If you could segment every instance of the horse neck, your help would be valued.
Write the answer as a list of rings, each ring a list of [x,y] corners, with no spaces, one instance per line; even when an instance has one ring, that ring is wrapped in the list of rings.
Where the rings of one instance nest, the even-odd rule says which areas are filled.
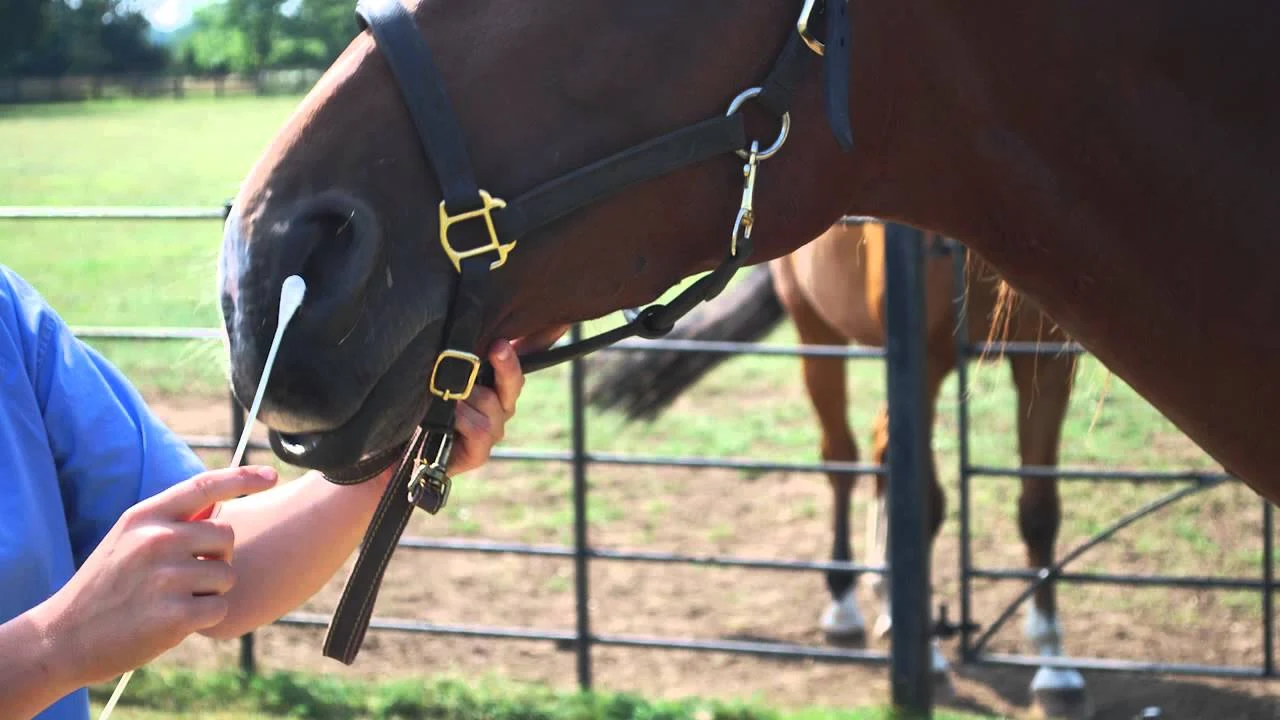
[[[1280,245],[1257,241],[1280,223],[1269,174],[1280,158],[1280,143],[1259,121],[1280,107],[1270,86],[1235,80],[1280,62],[1275,45],[1219,30],[1200,30],[1190,5],[1174,21],[1154,3],[1019,6],[1017,13],[990,3],[937,0],[894,9],[860,2],[863,19],[855,16],[853,104],[865,144],[879,143],[867,167],[849,170],[850,212],[882,216],[942,232],[964,242],[1224,465],[1260,486],[1271,471],[1258,449],[1271,442],[1262,421],[1280,400],[1280,384],[1272,380],[1280,355],[1272,324],[1280,293],[1270,274],[1280,263]],[[1230,70],[1187,70],[1192,66],[1212,68],[1217,57],[1232,57]],[[1261,491],[1280,501],[1280,482]],[[1213,372],[1229,356],[1232,372]]]

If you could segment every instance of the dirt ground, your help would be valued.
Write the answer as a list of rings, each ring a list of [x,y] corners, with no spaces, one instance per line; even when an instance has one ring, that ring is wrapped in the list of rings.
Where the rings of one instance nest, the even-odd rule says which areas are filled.
[[[766,473],[749,480],[729,471],[596,467],[591,468],[592,543],[602,547],[730,554],[749,557],[825,559],[828,552],[829,492],[819,476]],[[708,639],[739,639],[824,645],[816,622],[828,598],[821,574],[594,561],[590,573],[592,628],[595,632]],[[1089,585],[1063,589],[1059,595],[1067,652],[1073,656],[1213,664],[1257,664],[1263,657],[1259,609],[1230,593]],[[568,559],[400,550],[389,566],[376,617],[573,631],[574,625],[573,565]],[[887,672],[879,665],[764,659],[718,653],[599,647],[593,650],[595,687],[665,697],[692,695],[760,700],[778,706],[856,706],[888,700]],[[372,630],[353,668],[321,657],[324,629],[276,625],[255,634],[258,667],[377,678],[434,674],[491,675],[571,689],[576,682],[573,652],[544,641],[488,640]],[[406,536],[487,538],[551,544],[568,542],[571,518],[567,468],[530,482],[530,465],[497,463],[457,482],[488,492],[457,493],[447,513],[433,519],[419,512]],[[1280,682],[1086,671],[1085,676],[1100,720],[1134,718],[1147,706],[1160,706],[1164,718],[1279,719]],[[1032,669],[954,665],[953,696],[944,706],[989,714],[1027,715]],[[157,399],[160,413],[181,433],[226,433],[225,399]],[[987,567],[1021,567],[1023,548],[1010,518],[1001,518],[974,540],[974,554]],[[952,620],[958,615],[956,528],[949,522],[936,544],[933,601],[950,603]],[[193,638],[160,661],[202,667],[233,665],[240,645]],[[1118,541],[1098,549],[1099,561],[1110,572],[1160,572],[1160,560]],[[1018,584],[974,582],[974,617],[989,624],[1019,590]],[[993,641],[993,652],[1025,653],[1019,612]],[[346,568],[302,609],[329,616],[346,578]],[[1222,488],[1225,506],[1257,507],[1246,489]],[[1229,515],[1216,513],[1215,527],[1227,539],[1241,530]],[[861,553],[863,506],[855,507],[855,548]],[[872,624],[877,609],[865,591],[861,609]],[[955,663],[955,640],[944,642],[944,650]],[[1080,538],[1063,537],[1059,548],[1071,548]],[[887,643],[871,640],[870,647],[886,651]],[[210,464],[227,460],[211,453]]]

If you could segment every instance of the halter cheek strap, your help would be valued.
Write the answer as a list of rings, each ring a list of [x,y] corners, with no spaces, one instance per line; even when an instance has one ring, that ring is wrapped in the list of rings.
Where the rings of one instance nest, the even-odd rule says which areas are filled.
[[[371,32],[400,89],[430,167],[444,195],[439,208],[439,245],[458,273],[429,386],[431,396],[423,418],[407,445],[380,453],[346,469],[320,468],[332,483],[353,484],[370,480],[401,456],[367,531],[357,561],[332,618],[323,655],[352,664],[365,636],[385,568],[416,506],[434,515],[447,503],[451,483],[446,471],[453,443],[456,403],[467,399],[477,382],[491,383],[490,372],[476,353],[483,327],[484,301],[491,272],[502,267],[522,236],[629,186],[732,151],[744,160],[742,201],[729,238],[729,250],[718,266],[666,304],[657,304],[629,314],[627,324],[580,342],[520,357],[524,372],[532,372],[578,357],[628,337],[660,338],[696,305],[719,294],[751,255],[754,187],[758,166],[781,148],[789,133],[791,97],[813,53],[824,55],[826,114],[838,141],[846,151],[853,144],[848,119],[847,0],[805,0],[801,16],[764,83],[735,97],[726,113],[652,139],[537,187],[508,202],[481,189],[474,178],[465,140],[427,42],[399,0],[363,0],[356,9],[363,28]],[[773,113],[782,125],[778,135],[767,148],[748,140],[740,106],[751,98]],[[809,23],[820,13],[826,13],[825,45],[809,36]]]

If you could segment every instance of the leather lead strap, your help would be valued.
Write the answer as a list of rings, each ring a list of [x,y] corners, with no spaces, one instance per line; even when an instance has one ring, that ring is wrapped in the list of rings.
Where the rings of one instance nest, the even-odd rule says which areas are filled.
[[[402,459],[391,479],[371,520],[362,543],[360,554],[347,581],[328,628],[323,650],[324,656],[336,659],[349,665],[355,660],[363,641],[387,565],[412,514],[414,507],[408,500],[405,488],[414,466],[414,461],[425,440],[425,433],[419,428],[409,444],[409,450]]]

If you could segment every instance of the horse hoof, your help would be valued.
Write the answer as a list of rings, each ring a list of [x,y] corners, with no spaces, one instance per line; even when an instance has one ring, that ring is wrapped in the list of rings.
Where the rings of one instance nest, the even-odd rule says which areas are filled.
[[[877,640],[883,640],[890,632],[892,628],[892,616],[885,614],[881,614],[877,619],[873,629],[873,633]]]
[[[831,645],[847,648],[861,649],[866,647],[867,640],[865,630],[861,628],[839,629],[823,629],[824,636],[827,643]]]
[[[1092,720],[1095,711],[1086,688],[1063,688],[1032,690],[1034,717],[1058,720]]]
[[[866,642],[865,622],[851,590],[842,595],[838,601],[831,602],[824,611],[819,621],[819,625],[828,643],[835,645],[859,647],[865,646]]]

